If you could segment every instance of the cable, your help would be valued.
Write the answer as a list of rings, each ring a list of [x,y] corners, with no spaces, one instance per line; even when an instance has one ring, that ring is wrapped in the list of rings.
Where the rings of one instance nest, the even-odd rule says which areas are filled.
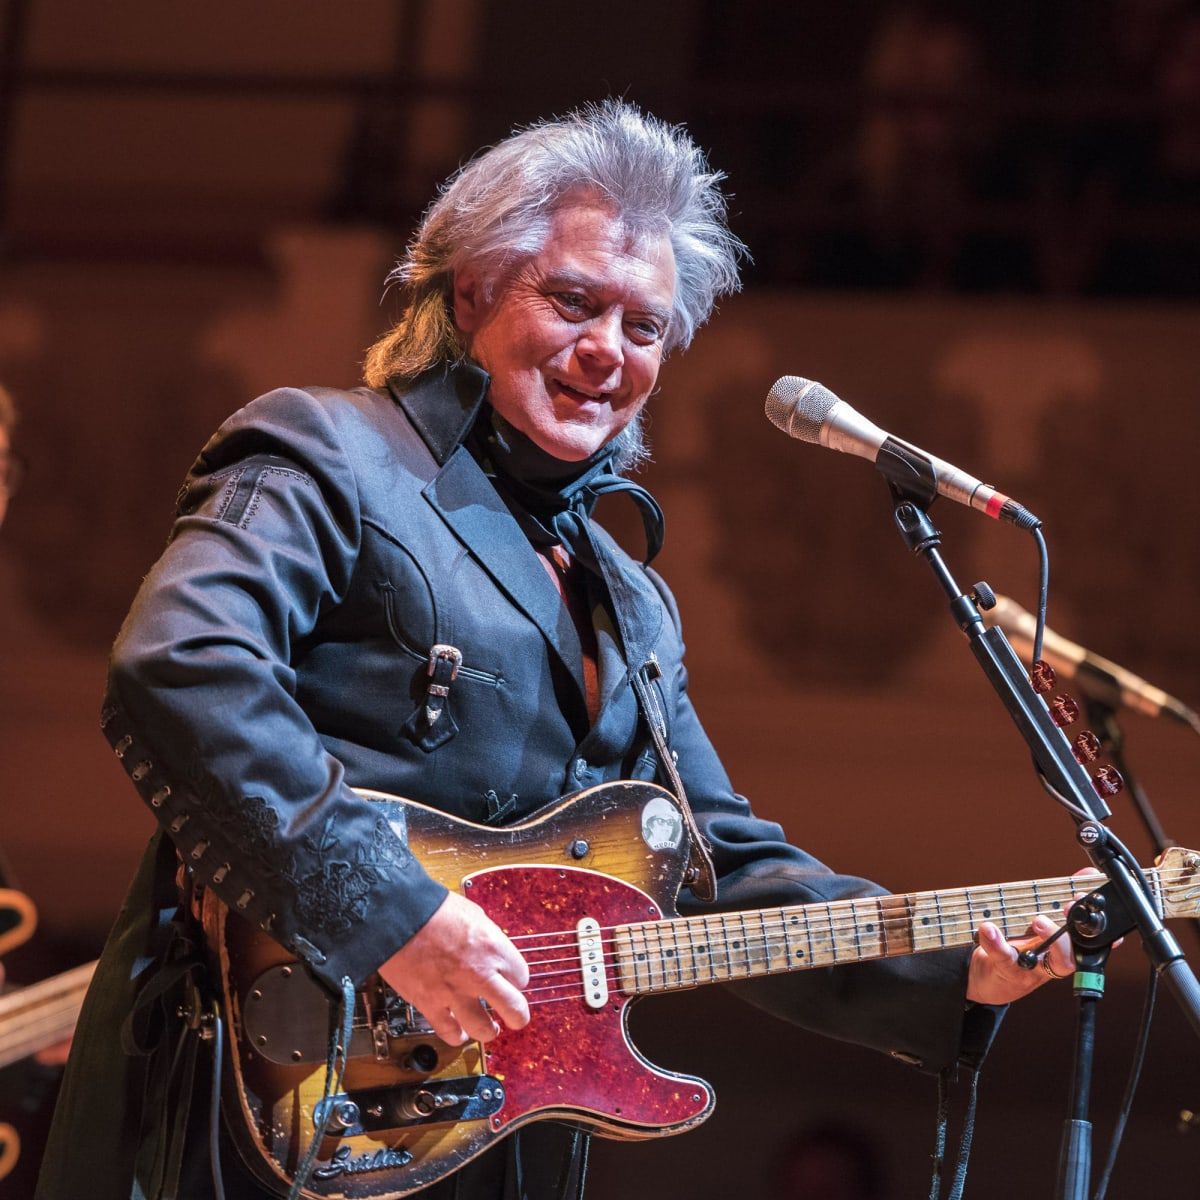
[[[1033,658],[1035,662],[1041,659],[1048,607],[1049,573],[1049,562],[1047,545],[1039,524],[1030,530],[1038,548],[1039,562],[1039,585],[1036,626],[1033,650]]]
[[[1114,1127],[1104,1168],[1093,1200],[1104,1200],[1130,1113],[1134,1094],[1138,1085],[1144,1064],[1157,989],[1157,971],[1151,966],[1141,1017],[1138,1040],[1122,1100],[1121,1107]]]

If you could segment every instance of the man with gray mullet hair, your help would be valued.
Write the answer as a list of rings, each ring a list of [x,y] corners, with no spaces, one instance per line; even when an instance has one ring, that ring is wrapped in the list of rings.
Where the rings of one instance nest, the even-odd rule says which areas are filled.
[[[631,861],[678,862],[684,913],[879,895],[874,884],[827,870],[736,794],[688,698],[677,606],[650,563],[662,540],[662,513],[647,491],[621,473],[645,455],[639,422],[667,352],[686,346],[719,297],[737,289],[740,244],[727,228],[720,179],[684,131],[609,101],[521,131],[467,163],[435,200],[394,275],[402,317],[368,353],[364,389],[280,388],[235,413],[204,448],[181,489],[170,544],[143,584],[113,649],[103,731],[160,825],[107,947],[78,1030],[38,1200],[284,1195],[382,1195],[543,1200],[582,1193],[587,1137],[577,1125],[529,1124],[505,1138],[501,1075],[442,1076],[520,1044],[526,1070],[558,1080],[567,1041],[528,1036],[567,1005],[531,1007],[548,986],[535,946],[500,927],[509,919],[443,864],[480,846],[515,845],[552,812],[560,795],[599,818],[556,842],[554,878],[593,879],[628,795],[638,796]],[[977,947],[741,982],[747,999],[790,1020],[939,1071],[982,1055],[1000,1005],[1044,983],[1048,973],[1018,971],[1015,947],[985,923]],[[248,1076],[225,1064],[224,1122],[212,1124],[213,1051],[223,1031],[261,1072],[275,1038],[304,1040],[275,1007],[307,987],[339,1022],[363,1011],[356,994],[405,998],[364,1050],[352,1039],[350,1070],[399,1072],[388,1097],[320,1105],[321,1089],[278,1116],[297,1078],[318,1072],[325,1045],[292,1050],[275,1092],[236,1099]],[[270,947],[268,968],[231,994],[243,1005],[281,987],[253,1049],[204,948],[195,913],[226,913],[224,969],[237,967],[227,939],[253,937]],[[598,496],[621,492],[639,507],[647,531],[644,563],[632,559],[590,518]],[[344,1041],[336,1032],[323,1096],[337,1100]],[[591,1088],[613,1067],[598,1057],[582,1071]],[[428,1173],[441,1144],[459,1147],[443,1172]],[[432,851],[421,839],[432,820],[450,832]],[[279,1169],[267,1141],[294,1135]],[[424,1121],[442,1141],[411,1142]],[[1062,974],[1071,966],[1061,941],[1052,952]],[[417,810],[355,788],[420,802]]]

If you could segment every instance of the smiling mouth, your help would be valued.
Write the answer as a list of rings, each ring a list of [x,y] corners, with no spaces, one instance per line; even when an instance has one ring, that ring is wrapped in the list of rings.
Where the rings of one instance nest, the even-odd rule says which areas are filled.
[[[608,400],[612,394],[603,392],[592,392],[572,386],[561,380],[555,380],[556,386],[570,398],[581,403],[596,403]]]

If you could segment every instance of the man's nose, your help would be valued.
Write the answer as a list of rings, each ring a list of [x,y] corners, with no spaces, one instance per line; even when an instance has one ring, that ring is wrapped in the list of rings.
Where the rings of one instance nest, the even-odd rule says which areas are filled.
[[[591,365],[612,368],[620,365],[623,360],[623,328],[620,314],[614,311],[600,314],[587,322],[577,342],[577,354]]]

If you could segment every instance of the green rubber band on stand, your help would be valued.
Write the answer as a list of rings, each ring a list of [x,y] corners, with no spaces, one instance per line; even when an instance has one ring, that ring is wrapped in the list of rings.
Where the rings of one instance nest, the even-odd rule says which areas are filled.
[[[1088,990],[1103,993],[1105,989],[1105,978],[1104,973],[1084,971],[1075,971],[1073,978],[1073,987],[1077,990]]]

